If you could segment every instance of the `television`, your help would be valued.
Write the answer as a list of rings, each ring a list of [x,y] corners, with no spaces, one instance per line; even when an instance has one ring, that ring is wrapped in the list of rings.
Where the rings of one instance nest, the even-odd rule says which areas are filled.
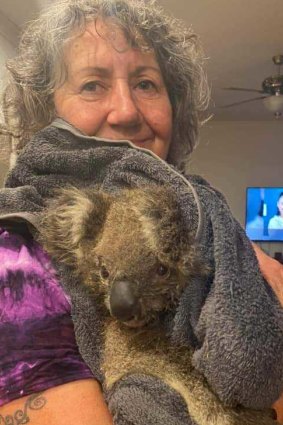
[[[248,187],[246,190],[246,217],[245,228],[247,236],[253,241],[265,241],[276,242],[283,241],[283,187]]]

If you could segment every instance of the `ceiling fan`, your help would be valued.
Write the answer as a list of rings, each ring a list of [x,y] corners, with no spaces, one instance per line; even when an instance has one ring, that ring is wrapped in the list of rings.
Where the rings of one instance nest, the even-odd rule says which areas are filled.
[[[283,55],[276,55],[272,57],[274,63],[278,68],[278,75],[265,78],[262,84],[262,88],[261,90],[245,88],[231,87],[224,88],[225,90],[229,90],[250,92],[259,93],[264,96],[261,96],[226,105],[222,106],[222,108],[227,108],[242,104],[259,100],[264,99],[263,101],[267,109],[274,113],[277,118],[282,115],[283,109],[283,74],[280,73],[280,68],[283,63]]]

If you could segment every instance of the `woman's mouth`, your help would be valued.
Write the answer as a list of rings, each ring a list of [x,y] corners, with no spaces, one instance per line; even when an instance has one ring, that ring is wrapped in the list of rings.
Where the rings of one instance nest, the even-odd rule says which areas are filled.
[[[150,143],[152,143],[153,139],[154,138],[148,138],[144,139],[136,139],[130,140],[135,146],[140,147],[144,147]]]

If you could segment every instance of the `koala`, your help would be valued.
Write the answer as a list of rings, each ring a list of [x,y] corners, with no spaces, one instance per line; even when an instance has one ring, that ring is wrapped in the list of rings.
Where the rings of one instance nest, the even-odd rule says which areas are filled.
[[[205,379],[192,365],[192,350],[188,347],[172,345],[164,319],[168,313],[174,313],[181,295],[192,278],[197,277],[207,278],[209,271],[198,256],[198,250],[193,236],[187,229],[174,192],[164,187],[152,186],[147,188],[125,189],[114,195],[94,189],[82,189],[70,188],[64,189],[52,200],[43,217],[40,240],[47,252],[58,262],[63,263],[80,282],[88,287],[103,319],[103,359],[101,367],[105,379],[104,386],[109,392],[121,378],[134,374],[144,374],[159,378],[171,388],[181,395],[186,404],[189,416],[199,425],[273,425],[277,423],[273,418],[272,409],[260,411],[239,407],[233,408],[224,405],[209,386]]]

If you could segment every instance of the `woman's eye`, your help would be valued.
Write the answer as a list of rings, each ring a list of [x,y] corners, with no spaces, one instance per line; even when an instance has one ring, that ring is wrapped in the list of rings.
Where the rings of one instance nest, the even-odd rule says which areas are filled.
[[[157,89],[156,85],[150,80],[143,80],[139,82],[137,86],[138,88],[144,91],[156,91]]]
[[[170,274],[170,269],[166,266],[162,264],[159,264],[157,267],[156,273],[157,271],[158,276],[163,277],[168,277]]]
[[[109,273],[105,266],[102,266],[100,270],[100,274],[102,278],[103,279],[107,279],[109,277]]]
[[[104,87],[99,83],[95,81],[91,81],[86,83],[82,86],[82,91],[91,92],[99,93],[103,91],[104,89]]]

